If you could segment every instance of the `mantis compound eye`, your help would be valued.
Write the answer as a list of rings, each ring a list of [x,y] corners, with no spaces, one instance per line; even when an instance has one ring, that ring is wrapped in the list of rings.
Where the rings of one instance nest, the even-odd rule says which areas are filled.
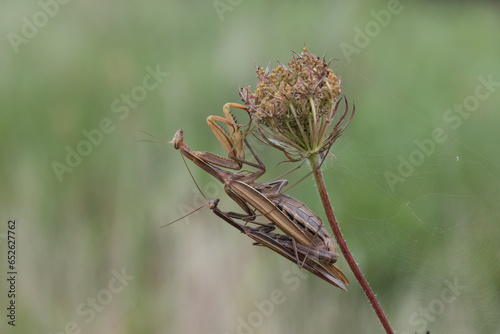
[[[175,134],[171,142],[173,145],[175,149],[179,149],[181,145],[183,142],[183,130],[181,129],[179,129]]]
[[[221,199],[214,199],[216,200],[211,200],[209,205],[210,209],[212,209],[216,208],[220,200]]]

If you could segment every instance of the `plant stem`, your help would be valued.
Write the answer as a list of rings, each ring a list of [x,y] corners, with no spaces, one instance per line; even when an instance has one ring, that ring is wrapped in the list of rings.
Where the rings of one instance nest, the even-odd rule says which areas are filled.
[[[320,168],[321,166],[320,158],[318,154],[314,154],[309,157],[309,162],[310,162],[314,177],[322,203],[324,207],[325,213],[332,229],[333,233],[340,248],[349,266],[370,302],[385,330],[387,334],[392,334],[394,333],[375,295],[371,289],[367,281],[361,272],[348,248],[346,243],[343,237],[335,217],[333,211],[327,192],[324,182],[323,176]]]

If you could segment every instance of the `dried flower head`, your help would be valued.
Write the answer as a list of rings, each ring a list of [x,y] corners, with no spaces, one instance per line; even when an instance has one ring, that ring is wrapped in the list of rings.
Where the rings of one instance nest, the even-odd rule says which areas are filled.
[[[306,158],[313,154],[322,154],[327,152],[333,143],[345,129],[354,114],[354,108],[350,118],[346,121],[348,110],[347,100],[345,111],[333,124],[339,104],[340,80],[329,67],[330,62],[313,54],[309,54],[305,47],[300,55],[294,52],[293,59],[285,65],[281,64],[269,74],[269,64],[265,70],[260,67],[256,68],[258,82],[255,92],[251,94],[249,86],[240,89],[240,95],[245,103],[252,118],[258,126],[259,133],[265,142],[283,151],[290,160],[295,161]]]

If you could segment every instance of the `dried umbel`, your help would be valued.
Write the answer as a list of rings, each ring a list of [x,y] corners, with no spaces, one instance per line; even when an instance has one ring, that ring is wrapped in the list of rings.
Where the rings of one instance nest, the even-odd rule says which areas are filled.
[[[330,62],[313,54],[309,54],[305,46],[301,54],[294,53],[293,58],[286,66],[280,63],[278,67],[269,72],[269,64],[265,71],[262,67],[257,68],[258,83],[255,92],[251,94],[250,87],[240,88],[240,95],[245,103],[252,118],[257,124],[259,133],[265,142],[272,146],[282,150],[291,161],[295,161],[307,158],[313,154],[322,154],[328,151],[333,143],[345,129],[354,115],[354,108],[350,118],[346,120],[349,109],[346,101],[344,113],[339,117],[337,111],[339,106],[340,80],[329,67]]]

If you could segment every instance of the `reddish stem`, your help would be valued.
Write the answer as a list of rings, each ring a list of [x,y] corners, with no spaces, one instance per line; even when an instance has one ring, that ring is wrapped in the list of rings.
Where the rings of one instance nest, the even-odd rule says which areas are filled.
[[[314,176],[326,215],[338,244],[349,266],[370,302],[385,330],[387,334],[392,334],[394,333],[377,299],[365,278],[361,272],[348,248],[335,217],[333,211],[327,192],[324,182],[323,176],[320,168],[319,157],[318,155],[314,155],[309,158]]]

